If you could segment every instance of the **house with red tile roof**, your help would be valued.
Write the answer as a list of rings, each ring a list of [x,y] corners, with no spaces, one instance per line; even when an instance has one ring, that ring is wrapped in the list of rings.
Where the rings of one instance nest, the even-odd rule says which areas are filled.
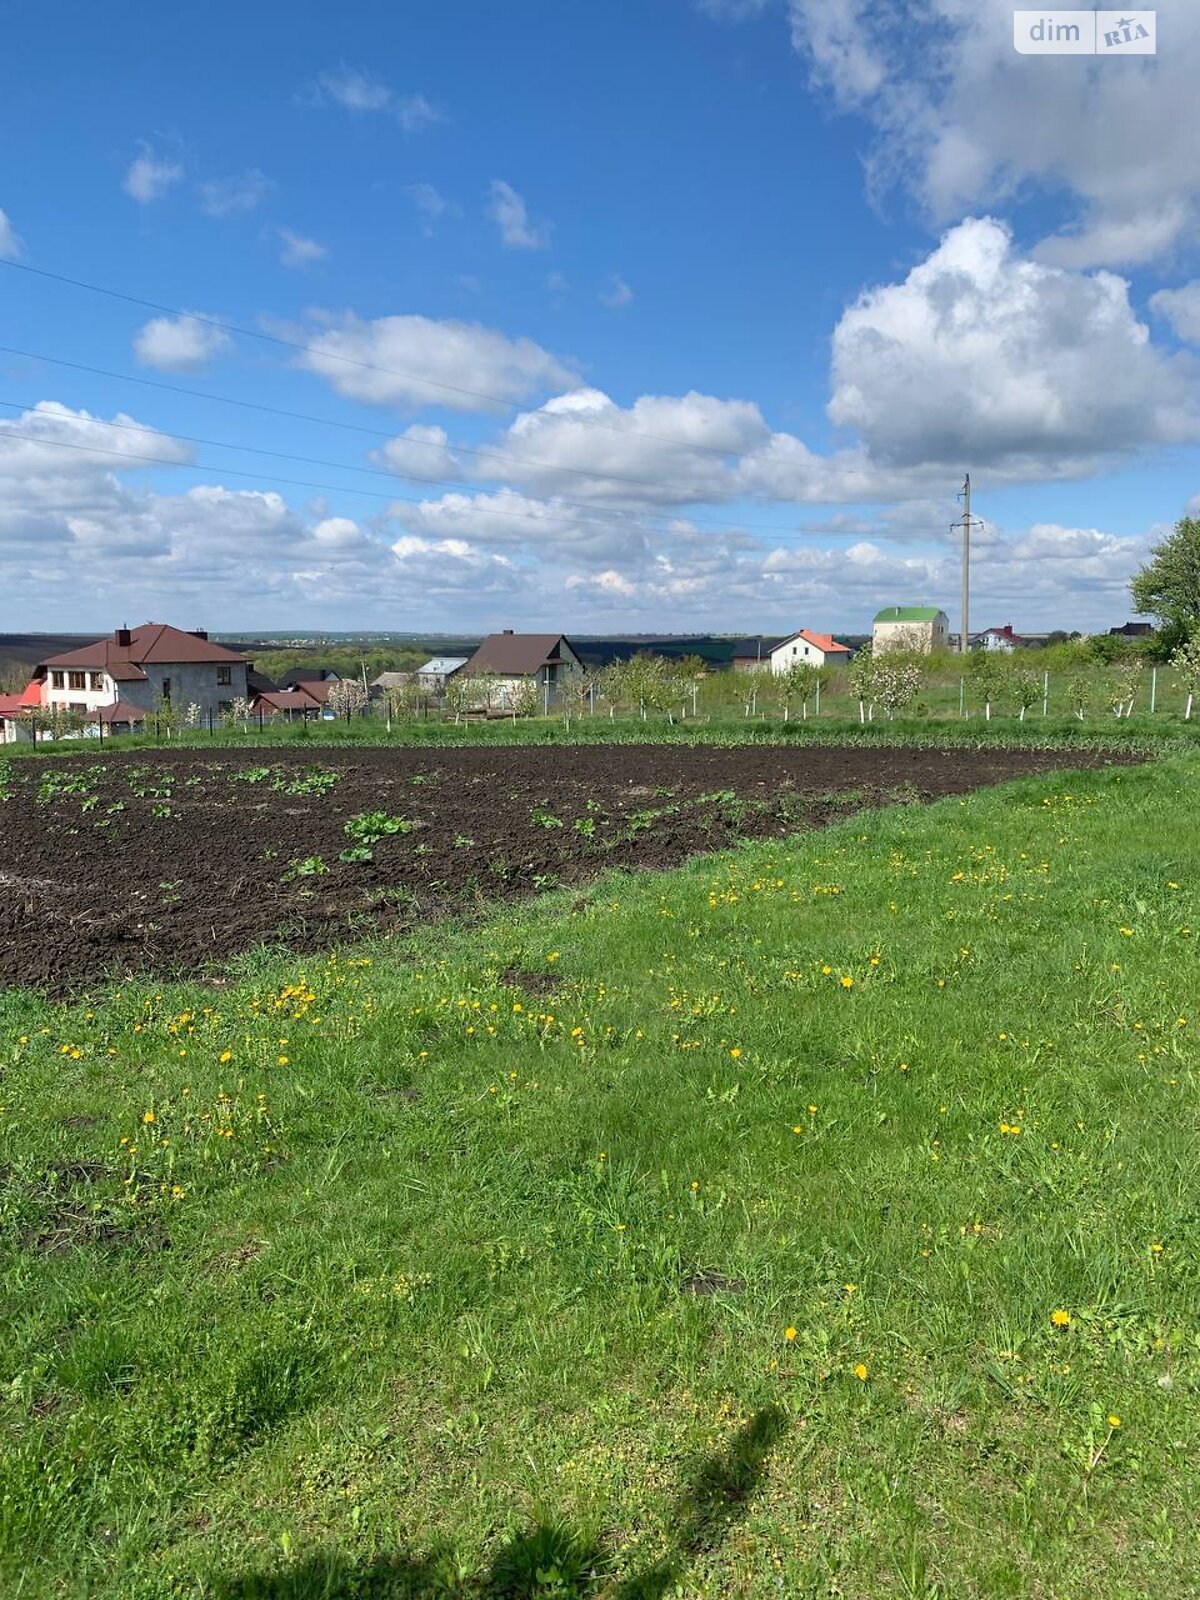
[[[121,724],[141,721],[147,713],[171,707],[183,712],[196,705],[202,717],[222,715],[238,698],[247,699],[247,673],[253,665],[242,655],[210,640],[204,630],[184,631],[162,623],[148,623],[134,629],[118,628],[113,634],[76,649],[46,659],[35,668],[32,686],[37,685],[40,709],[73,711],[88,720]]]
[[[849,661],[852,653],[848,647],[827,634],[803,628],[784,639],[770,650],[770,666],[773,673],[784,674],[792,665],[803,664],[819,667],[843,664]]]

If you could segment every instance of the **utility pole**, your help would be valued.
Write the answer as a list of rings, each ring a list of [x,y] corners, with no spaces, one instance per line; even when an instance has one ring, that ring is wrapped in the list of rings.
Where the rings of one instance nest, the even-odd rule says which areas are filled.
[[[969,649],[970,542],[971,526],[981,526],[979,519],[973,519],[971,512],[971,482],[969,473],[965,476],[964,485],[958,496],[964,501],[963,517],[953,527],[962,527],[962,576],[960,653],[965,656]]]
[[[962,494],[964,505],[962,524],[963,533],[962,560],[961,653],[965,655],[969,647],[969,604],[971,492],[969,472],[965,478]]]

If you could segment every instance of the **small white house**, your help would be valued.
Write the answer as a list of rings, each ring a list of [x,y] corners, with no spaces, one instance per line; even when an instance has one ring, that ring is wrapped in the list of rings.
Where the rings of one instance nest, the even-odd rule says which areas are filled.
[[[947,648],[949,643],[949,620],[944,612],[934,606],[891,606],[880,611],[874,618],[872,636],[873,653],[877,655],[890,650],[901,650],[924,653]]]
[[[785,674],[792,665],[805,664],[820,667],[845,664],[850,658],[851,652],[849,647],[835,640],[832,636],[802,629],[782,641],[771,649],[769,658],[771,671],[776,674]]]

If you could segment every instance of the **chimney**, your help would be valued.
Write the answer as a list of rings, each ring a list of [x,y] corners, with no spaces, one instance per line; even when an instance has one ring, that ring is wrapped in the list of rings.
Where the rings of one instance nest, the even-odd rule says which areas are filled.
[[[131,644],[131,633],[128,627],[121,627],[116,630],[114,637],[116,645],[120,648],[129,648]]]
[[[513,629],[507,628],[502,630],[504,635],[509,636],[513,636]]]
[[[208,635],[207,630],[203,629],[193,629],[192,632],[193,636],[201,640],[207,641]]]

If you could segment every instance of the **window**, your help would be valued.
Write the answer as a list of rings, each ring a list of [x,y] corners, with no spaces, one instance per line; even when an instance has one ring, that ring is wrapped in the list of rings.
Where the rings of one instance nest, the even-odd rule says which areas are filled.
[[[220,686],[228,686],[232,684],[231,667],[228,665],[219,665],[217,668],[217,684]]]
[[[171,696],[171,678],[165,677],[162,681],[161,691],[162,699],[165,703],[170,702]]]
[[[87,686],[87,675],[82,671],[75,671],[73,670],[69,672],[69,680],[68,687],[72,690],[84,690]]]
[[[60,670],[54,670],[51,675],[52,683],[52,687],[56,689],[61,689],[65,688],[65,673]]]
[[[104,686],[104,675],[100,672],[93,672],[90,676],[90,687],[95,692],[102,691]]]

